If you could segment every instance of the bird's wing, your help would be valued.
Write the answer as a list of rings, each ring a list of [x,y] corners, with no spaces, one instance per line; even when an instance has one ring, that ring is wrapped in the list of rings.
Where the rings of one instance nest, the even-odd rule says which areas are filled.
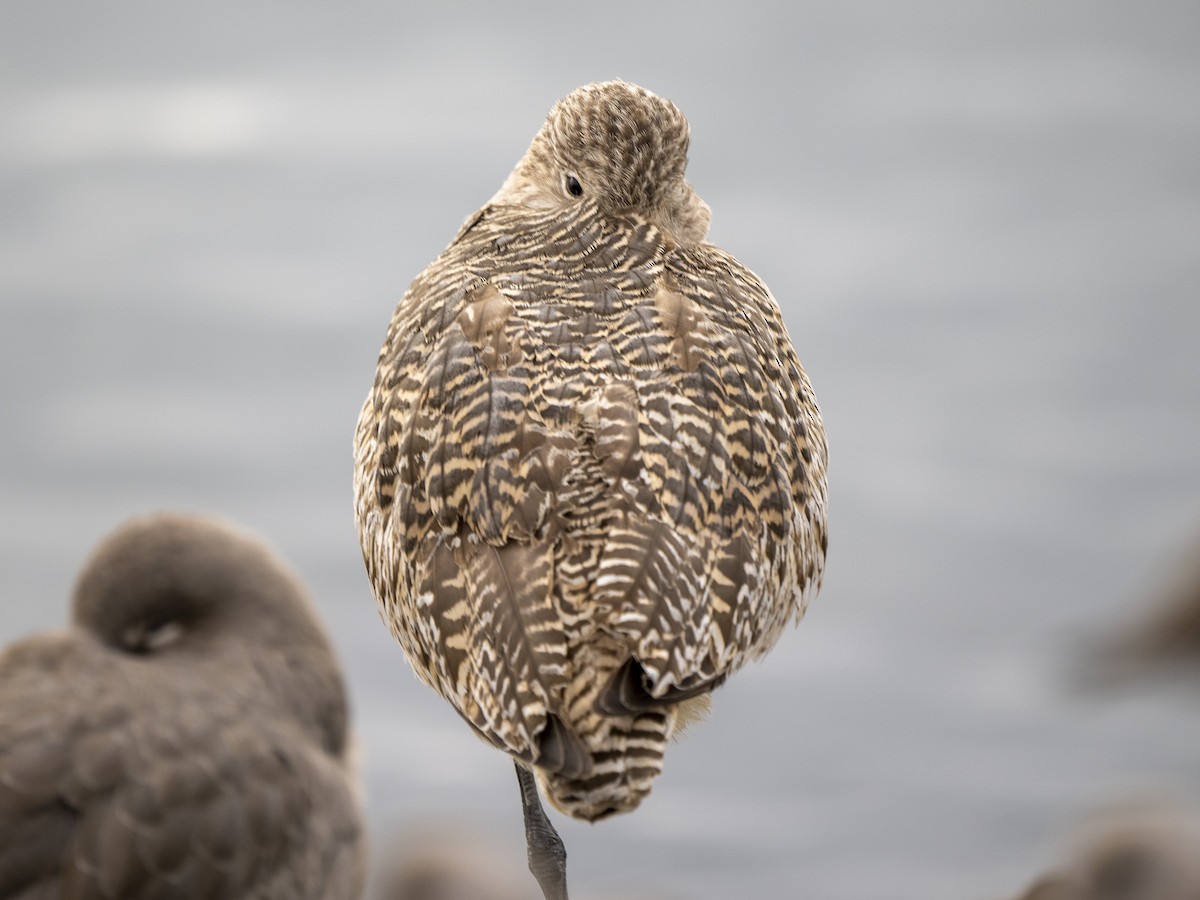
[[[599,565],[595,598],[618,612],[610,621],[633,647],[643,687],[652,699],[677,700],[717,683],[748,659],[769,650],[786,622],[799,616],[819,583],[824,560],[825,438],[811,387],[799,363],[774,299],[756,276],[723,251],[704,245],[671,251],[653,294],[655,321],[647,339],[659,348],[657,365],[637,379],[637,465],[625,468],[654,490],[652,502],[630,501],[630,512],[610,531]],[[631,670],[617,672],[609,696],[619,711],[639,709],[636,696],[624,703],[618,699]]]
[[[355,797],[335,762],[319,752],[294,728],[280,726],[244,707],[236,697],[196,694],[165,705],[152,671],[130,673],[137,660],[105,660],[105,652],[76,640],[69,646],[23,646],[0,665],[0,896],[16,896],[35,885],[58,885],[56,896],[93,899],[178,896],[197,898],[318,896],[327,899],[356,896],[360,838]]]
[[[357,434],[357,508],[368,568],[384,603],[386,616],[418,674],[444,696],[485,738],[532,763],[555,751],[537,742],[547,723],[550,690],[564,678],[565,639],[552,599],[552,540],[543,529],[575,448],[573,439],[543,420],[535,398],[536,373],[512,301],[490,282],[504,260],[519,257],[536,237],[513,229],[520,239],[477,226],[486,210],[471,218],[449,250],[415,280],[394,315]]]
[[[55,678],[58,673],[73,668],[72,642],[63,635],[49,635],[23,642],[0,654],[0,897],[38,896],[38,890],[49,894],[59,884],[77,821],[77,812],[59,800],[58,788],[69,770],[68,746],[76,740],[81,729],[76,722],[60,722],[54,711],[73,704],[75,695],[56,696]]]

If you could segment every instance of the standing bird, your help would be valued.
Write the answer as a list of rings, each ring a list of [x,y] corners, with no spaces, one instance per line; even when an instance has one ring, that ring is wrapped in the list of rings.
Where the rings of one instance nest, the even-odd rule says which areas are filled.
[[[565,854],[539,803],[537,787],[564,813],[589,822],[637,807],[662,769],[664,747],[676,729],[706,710],[712,688],[773,645],[787,622],[799,620],[821,580],[826,544],[826,442],[820,414],[774,299],[763,283],[731,255],[705,242],[711,212],[684,179],[690,127],[675,105],[636,85],[615,81],[582,86],[555,105],[531,145],[495,196],[466,222],[447,249],[416,278],[393,315],[356,431],[356,518],[368,571],[382,614],[420,678],[446,698],[481,737],[515,758],[523,796],[531,866],[547,897],[566,897]]]
[[[78,578],[69,630],[27,638],[0,654],[0,897],[26,900],[348,900],[359,897],[364,882],[365,850],[356,784],[348,759],[348,712],[343,683],[332,649],[300,584],[267,548],[237,531],[205,519],[161,514],[132,521],[100,543]]]

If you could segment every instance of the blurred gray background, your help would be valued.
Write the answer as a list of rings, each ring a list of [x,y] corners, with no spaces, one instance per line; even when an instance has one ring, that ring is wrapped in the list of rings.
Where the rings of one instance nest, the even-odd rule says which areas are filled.
[[[396,4],[81,2],[4,1],[0,15],[0,643],[64,622],[73,574],[99,535],[130,514],[166,507],[216,512],[264,533],[310,584],[349,671],[376,853],[394,854],[393,833],[434,823],[468,823],[523,856],[516,785],[507,759],[476,741],[450,709],[417,681],[378,618],[362,568],[351,516],[351,436],[390,313],[407,284],[500,184],[556,99],[584,82],[622,76],[675,100],[692,121],[691,181],[715,211],[711,237],[759,273],[777,296],[826,416],[831,448],[831,547],[825,588],[798,629],[718,692],[712,718],[672,749],[652,798],[635,814],[590,827],[560,820],[578,900],[641,892],[661,898],[795,897],[906,900],[1001,897],[1020,888],[1088,811],[1130,794],[1200,800],[1200,697],[1186,686],[1152,682],[1105,696],[1074,689],[1069,672],[1082,644],[1131,619],[1200,526],[1200,13],[1195,1],[962,3],[950,0],[735,4]]]

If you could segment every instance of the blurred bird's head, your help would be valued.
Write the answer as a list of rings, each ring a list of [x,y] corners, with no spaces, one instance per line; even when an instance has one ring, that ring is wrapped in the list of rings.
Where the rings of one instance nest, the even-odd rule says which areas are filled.
[[[636,85],[613,80],[580,87],[554,105],[530,147],[491,202],[495,204],[518,204],[540,209],[556,209],[590,201],[607,213],[637,212],[653,220],[681,244],[698,243],[704,239],[711,217],[710,210],[684,179],[690,130],[686,119],[674,104]]]
[[[340,753],[346,742],[348,711],[342,679],[331,644],[304,589],[283,561],[259,541],[224,523],[199,516],[166,513],[135,518],[108,535],[93,552],[77,578],[73,601],[73,624],[115,652],[137,658],[156,672],[177,665],[187,672],[197,672],[196,660],[206,660],[233,690],[246,690],[247,668],[272,691],[274,701],[309,726],[331,752]]]

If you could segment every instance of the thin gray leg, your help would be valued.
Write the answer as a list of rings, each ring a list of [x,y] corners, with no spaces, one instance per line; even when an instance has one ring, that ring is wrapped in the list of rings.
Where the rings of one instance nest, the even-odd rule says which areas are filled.
[[[527,846],[529,869],[538,881],[546,900],[568,900],[566,876],[566,851],[561,839],[546,814],[539,796],[535,779],[531,771],[519,763],[514,763],[521,791]]]

